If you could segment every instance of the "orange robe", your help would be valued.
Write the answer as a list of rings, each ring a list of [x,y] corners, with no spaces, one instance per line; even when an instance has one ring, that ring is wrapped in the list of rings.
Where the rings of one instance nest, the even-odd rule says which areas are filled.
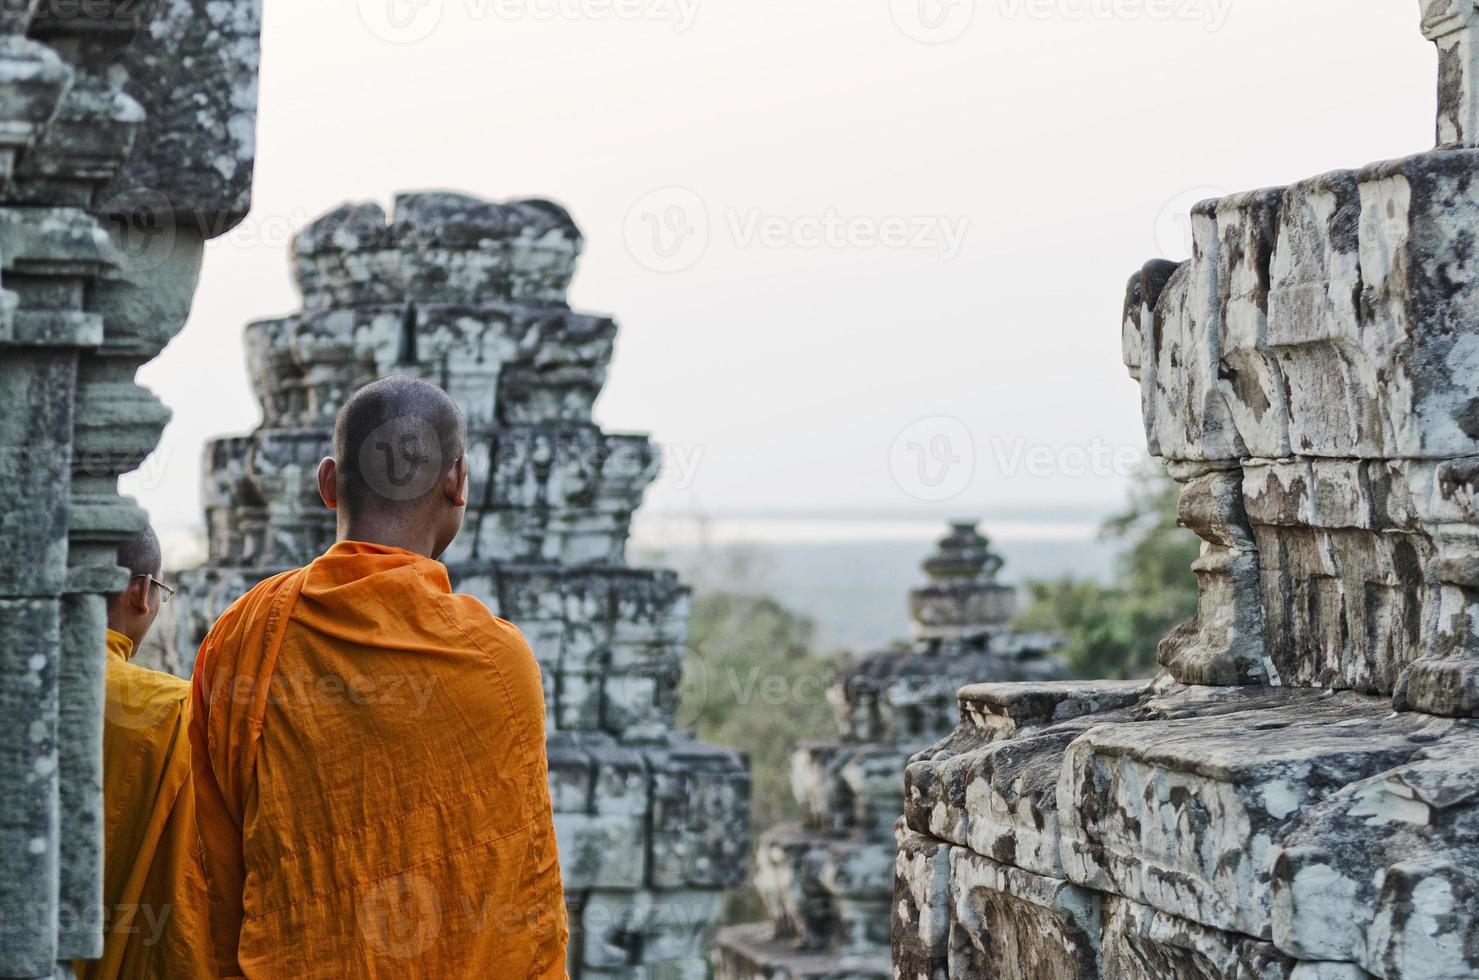
[[[196,830],[188,738],[190,685],[179,678],[130,663],[134,645],[125,635],[108,630],[105,690],[103,795],[105,944],[100,960],[75,963],[80,980],[131,978],[142,980],[190,980],[211,975],[205,889]]]
[[[191,739],[196,771],[197,818],[205,856],[214,956],[222,977],[564,978],[567,926],[547,777],[542,686],[538,667],[523,635],[473,598],[452,593],[444,565],[401,549],[342,541],[307,567],[262,582],[231,606],[206,636],[194,672]]]

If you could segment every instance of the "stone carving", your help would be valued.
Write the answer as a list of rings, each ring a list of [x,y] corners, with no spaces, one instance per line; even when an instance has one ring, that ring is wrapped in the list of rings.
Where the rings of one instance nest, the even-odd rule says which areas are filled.
[[[153,394],[135,384],[134,373],[184,327],[206,239],[228,232],[247,213],[252,166],[260,4],[181,0],[171,4],[7,4],[0,16],[0,387],[10,404],[0,423],[0,630],[7,683],[0,696],[0,976],[33,978],[71,972],[56,964],[102,953],[101,740],[105,594],[120,590],[126,575],[115,563],[116,547],[144,527],[144,513],[117,493],[117,476],[134,468],[154,449],[169,413]],[[193,55],[186,64],[176,54],[184,44]]]
[[[249,324],[245,344],[264,423],[251,435],[218,439],[206,446],[204,488],[210,562],[181,576],[180,658],[189,664],[205,631],[228,603],[262,578],[312,560],[334,540],[333,516],[317,497],[316,466],[332,449],[333,416],[350,393],[377,377],[395,373],[423,376],[448,390],[467,414],[472,478],[470,503],[463,531],[444,558],[456,589],[474,595],[524,630],[540,662],[546,686],[552,794],[572,929],[570,973],[576,977],[703,977],[706,951],[724,890],[744,880],[748,855],[748,769],[743,757],[675,730],[675,699],[687,629],[688,593],[672,573],[629,568],[623,559],[630,520],[661,461],[645,436],[605,434],[590,420],[613,350],[616,325],[610,318],[572,312],[564,301],[583,239],[565,210],[545,200],[492,203],[452,193],[401,194],[389,216],[374,204],[344,205],[307,226],[295,239],[292,258],[304,308],[294,315]]]
[[[1160,675],[1150,682],[971,686],[960,691],[960,725],[909,764],[893,905],[896,977],[1071,977],[1326,980],[1449,978],[1479,976],[1479,786],[1471,765],[1479,746],[1479,649],[1475,622],[1479,561],[1479,280],[1467,259],[1479,234],[1479,157],[1474,138],[1473,33],[1479,11],[1469,1],[1425,4],[1423,29],[1441,48],[1440,150],[1201,204],[1193,211],[1194,255],[1187,263],[1150,262],[1130,280],[1123,324],[1125,361],[1140,385],[1148,443],[1182,485],[1181,520],[1203,538],[1198,614],[1159,645]]]
[[[771,830],[758,843],[755,882],[772,921],[727,929],[721,932],[718,971],[722,980],[866,980],[889,977],[889,930],[896,846],[892,830],[903,806],[898,775],[912,751],[947,733],[953,724],[954,691],[970,678],[1047,681],[1071,676],[1063,662],[1051,652],[1062,642],[1055,636],[1013,633],[1006,625],[1013,613],[1015,590],[995,580],[1002,563],[972,523],[957,523],[924,564],[928,582],[908,596],[915,638],[860,659],[841,670],[827,696],[836,711],[840,739],[802,745],[793,757],[792,785],[805,814],[804,824]]]

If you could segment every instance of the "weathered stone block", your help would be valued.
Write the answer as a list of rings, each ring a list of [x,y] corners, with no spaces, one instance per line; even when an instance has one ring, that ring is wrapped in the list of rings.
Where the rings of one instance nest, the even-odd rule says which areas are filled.
[[[582,976],[587,969],[614,971],[612,975],[640,975],[685,977],[701,966],[723,898],[715,891],[629,892],[603,890],[587,893],[580,911],[581,956]]]
[[[1479,879],[1474,859],[1479,853],[1479,787],[1474,786],[1472,762],[1479,749],[1479,731],[1466,724],[1417,754],[1410,762],[1345,787],[1308,811],[1279,838],[1272,854],[1273,939],[1281,949],[1302,959],[1354,962],[1383,978],[1458,977],[1479,974]]]
[[[647,764],[640,753],[608,739],[583,737],[559,731],[549,739],[550,778],[555,825],[559,842],[562,876],[568,890],[640,889],[647,881],[647,821],[652,798]]]
[[[714,980],[892,980],[894,973],[886,955],[862,957],[823,951],[808,952],[771,937],[768,923],[756,923],[719,930],[714,966]]]
[[[1469,0],[1422,0],[1422,28],[1425,36],[1437,45],[1440,59],[1438,93],[1437,138],[1439,147],[1475,146],[1479,141],[1479,44],[1475,34],[1479,31],[1479,13]]]
[[[702,743],[681,741],[647,755],[652,774],[651,855],[651,885],[664,889],[735,887],[743,881],[749,836],[748,807],[750,780],[747,759],[739,752]]]
[[[1244,508],[1241,475],[1239,469],[1217,469],[1207,472],[1201,464],[1175,464],[1171,474],[1186,484],[1179,501],[1179,520],[1205,541],[1201,555],[1193,564],[1199,587],[1197,615],[1160,641],[1157,659],[1179,681],[1186,684],[1217,685],[1251,684],[1273,679],[1265,642],[1263,605],[1259,589],[1259,556]]]
[[[892,940],[894,976],[903,980],[942,980],[949,976],[951,929],[953,906],[950,886],[953,848],[938,841],[912,832],[901,824],[898,831]]]
[[[122,76],[124,89],[140,103],[144,113],[134,152],[98,197],[106,214],[128,214],[141,205],[153,208],[157,199],[175,215],[195,220],[203,237],[217,237],[234,227],[249,211],[255,143],[261,0],[227,4],[190,0],[184,2],[133,6],[149,16],[112,70]]]
[[[1287,456],[1290,441],[1286,394],[1286,380],[1273,353],[1269,334],[1272,268],[1284,194],[1279,188],[1229,196],[1216,201],[1214,216],[1217,238],[1218,335],[1214,354],[1218,368],[1216,373],[1231,422],[1247,455],[1269,457]]]
[[[1372,352],[1381,376],[1379,411],[1390,436],[1386,455],[1412,458],[1465,456],[1479,453],[1479,381],[1472,366],[1479,354],[1479,280],[1465,264],[1479,223],[1479,150],[1458,150],[1425,154],[1368,167],[1360,173],[1361,218],[1360,247],[1363,310],[1369,311],[1369,333],[1386,341]],[[1328,451],[1328,445],[1316,441],[1313,453]]]
[[[1305,811],[1339,788],[1410,759],[1423,745],[1453,730],[1452,722],[1418,716],[1393,715],[1384,701],[1352,695],[1293,690],[1281,693],[1282,705],[1207,717],[1097,726],[1069,746],[1058,785],[1058,808],[1062,831],[1062,857],[1068,878],[1087,887],[1119,894],[1158,910],[1205,925],[1266,939],[1271,935],[1270,856],[1277,836]]]
[[[49,976],[58,957],[59,909],[59,710],[58,683],[61,630],[59,604],[55,599],[41,598],[0,598],[0,634],[9,638],[0,655],[8,682],[0,688],[0,717],[7,720],[7,737],[0,740],[0,797],[6,801],[6,820],[0,824],[0,928],[4,934],[0,947],[0,973],[18,977]]]
[[[1268,300],[1267,342],[1284,390],[1273,398],[1262,392],[1253,399],[1288,428],[1283,451],[1255,453],[1272,459],[1287,456],[1292,452],[1319,452],[1323,455],[1371,456],[1381,454],[1386,436],[1374,410],[1378,394],[1374,360],[1363,346],[1380,340],[1364,331],[1360,308],[1363,287],[1359,261],[1360,198],[1355,172],[1339,171],[1295,184],[1287,190],[1282,205]]]
[[[1268,942],[1203,926],[1115,896],[1104,899],[1104,925],[1101,951],[1102,963],[1100,976],[1124,980],[1160,980],[1172,977],[1183,980],[1292,980],[1296,963]]]
[[[1057,878],[1048,878],[999,863],[960,847],[951,850],[949,892],[953,911],[949,942],[949,977],[991,977],[1006,980],[1090,980],[1099,975],[1097,954],[1101,896]]]

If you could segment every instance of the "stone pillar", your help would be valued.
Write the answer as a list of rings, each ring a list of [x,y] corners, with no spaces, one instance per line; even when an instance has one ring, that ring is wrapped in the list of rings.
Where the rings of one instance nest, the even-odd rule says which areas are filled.
[[[0,714],[0,977],[50,977],[55,962],[94,957],[102,950],[101,710],[104,656],[105,594],[119,590],[126,578],[113,557],[119,544],[144,527],[144,513],[117,494],[117,476],[136,467],[155,446],[169,413],[132,379],[138,366],[156,355],[186,321],[204,240],[227,231],[247,212],[255,115],[257,3],[219,5],[193,0],[165,10],[142,4],[78,5],[65,10],[12,3],[0,20],[0,375],[11,402],[0,426],[0,475],[11,489],[0,503],[4,566],[0,574],[0,634],[10,659]]]
[[[1437,44],[1439,58],[1437,144],[1440,149],[1479,146],[1479,5],[1470,0],[1419,0],[1422,10],[1422,29],[1425,37]]]
[[[309,225],[294,239],[293,262],[304,308],[291,316],[252,323],[245,333],[249,367],[265,420],[251,435],[217,440],[206,447],[204,494],[210,545],[208,565],[181,576],[179,660],[188,665],[212,620],[234,599],[264,577],[310,561],[334,542],[334,520],[317,496],[316,464],[332,450],[333,418],[350,393],[391,372],[421,376],[447,389],[468,417],[471,490],[464,530],[444,558],[455,587],[521,627],[539,659],[546,687],[552,797],[572,932],[570,973],[579,980],[633,976],[700,977],[725,889],[744,881],[748,847],[748,770],[739,753],[699,742],[675,725],[675,697],[687,632],[688,592],[671,572],[630,568],[624,557],[630,521],[658,467],[659,455],[644,436],[605,434],[590,418],[612,355],[616,325],[610,318],[573,312],[564,300],[583,241],[565,209],[548,201],[487,202],[456,194],[401,194],[390,216],[374,204],[344,205]]]
[[[1058,636],[1017,634],[1008,625],[1014,612],[1015,590],[996,581],[1002,562],[972,521],[955,523],[923,565],[926,582],[907,596],[914,639],[858,659],[840,670],[828,694],[837,716],[839,739],[801,745],[793,758],[791,785],[806,816],[802,825],[774,828],[758,842],[755,882],[771,921],[733,927],[721,932],[717,969],[721,980],[801,980],[890,978],[889,949],[897,852],[894,827],[906,805],[901,774],[912,753],[946,734],[954,723],[956,690],[974,678],[1056,681],[1072,676],[1053,651],[1062,641]]]

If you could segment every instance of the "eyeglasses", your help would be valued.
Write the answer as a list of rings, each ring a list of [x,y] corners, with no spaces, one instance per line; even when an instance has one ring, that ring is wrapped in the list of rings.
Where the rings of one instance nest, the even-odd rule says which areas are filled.
[[[148,573],[140,573],[132,576],[131,579],[143,578],[148,580],[151,586],[158,586],[161,591],[161,604],[167,604],[174,595],[176,591]]]

